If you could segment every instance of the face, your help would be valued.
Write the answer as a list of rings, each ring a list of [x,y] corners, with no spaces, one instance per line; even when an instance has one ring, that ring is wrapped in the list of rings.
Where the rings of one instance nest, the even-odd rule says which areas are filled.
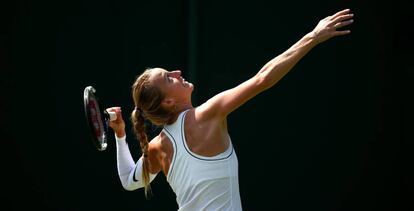
[[[165,93],[167,99],[171,99],[180,103],[189,103],[191,100],[191,94],[194,88],[192,83],[187,82],[182,76],[181,70],[168,71],[164,69],[160,68],[154,68],[151,72],[151,74],[149,78],[149,82],[159,87],[163,93]]]

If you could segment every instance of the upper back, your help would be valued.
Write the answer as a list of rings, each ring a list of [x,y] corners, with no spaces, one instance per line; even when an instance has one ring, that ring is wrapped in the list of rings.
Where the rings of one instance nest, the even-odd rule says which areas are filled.
[[[160,136],[164,137],[163,141],[171,143],[166,145],[172,147],[168,161],[167,180],[176,194],[180,210],[220,210],[220,208],[240,210],[240,199],[238,187],[238,164],[236,155],[230,141],[230,138],[223,128],[217,127],[213,120],[210,122],[200,122],[196,115],[191,117],[191,109],[180,114],[176,122],[170,125],[166,125]]]
[[[227,124],[225,120],[224,121],[216,118],[205,118],[202,113],[195,108],[185,111],[186,113],[183,120],[184,133],[186,144],[191,152],[197,155],[208,157],[212,157],[224,152],[230,146],[230,138],[227,131]],[[156,146],[157,150],[153,150],[157,155],[157,161],[161,167],[165,175],[167,175],[171,164],[174,151],[173,141],[163,131],[159,135],[156,141],[151,141],[150,145]]]
[[[212,117],[209,118],[204,115],[202,110],[196,108],[194,109],[190,109],[185,116],[184,128],[185,134],[185,138],[188,146],[191,151],[202,156],[208,156],[206,157],[214,156],[225,151],[229,147],[230,140],[227,129],[227,125],[226,120],[221,119]]]

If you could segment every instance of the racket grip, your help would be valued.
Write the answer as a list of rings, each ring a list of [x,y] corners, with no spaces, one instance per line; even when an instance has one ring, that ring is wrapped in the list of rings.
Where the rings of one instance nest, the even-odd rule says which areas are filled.
[[[107,112],[109,116],[109,120],[111,121],[115,121],[117,118],[116,112],[109,112],[111,111]]]

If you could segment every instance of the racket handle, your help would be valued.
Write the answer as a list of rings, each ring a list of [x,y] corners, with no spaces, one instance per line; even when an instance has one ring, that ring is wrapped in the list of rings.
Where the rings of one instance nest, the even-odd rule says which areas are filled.
[[[116,112],[107,111],[109,112],[107,112],[109,116],[109,121],[115,121],[117,118]]]

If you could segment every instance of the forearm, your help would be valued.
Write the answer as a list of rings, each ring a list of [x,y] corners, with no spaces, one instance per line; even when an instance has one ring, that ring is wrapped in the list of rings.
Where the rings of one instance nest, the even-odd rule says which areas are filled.
[[[116,136],[117,156],[117,164],[118,174],[121,181],[122,186],[127,190],[131,191],[140,188],[144,187],[142,176],[142,157],[135,163],[130,153],[128,145],[125,140],[125,136],[121,137]],[[157,174],[150,174],[150,182],[155,178]]]
[[[124,188],[127,189],[128,186],[129,176],[134,169],[135,165],[135,163],[130,153],[129,148],[126,142],[125,137],[120,137],[116,136],[117,157],[117,165],[118,175]]]
[[[258,72],[257,76],[261,78],[264,83],[265,90],[266,89],[271,87],[275,84],[289,72],[298,62],[302,58],[314,47],[318,44],[317,40],[312,31],[304,36],[287,50],[281,54],[274,58],[264,65],[262,69]]]

